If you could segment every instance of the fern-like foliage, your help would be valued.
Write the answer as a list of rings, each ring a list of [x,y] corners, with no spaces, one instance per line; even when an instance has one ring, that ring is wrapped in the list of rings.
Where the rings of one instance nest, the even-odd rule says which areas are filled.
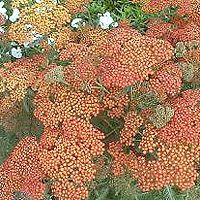
[[[164,196],[165,199],[168,200],[176,200],[175,197],[174,191],[173,191],[171,187],[167,185],[168,186],[165,186],[162,192]]]
[[[119,200],[130,200],[128,199],[137,200],[138,198],[138,196],[139,190],[136,183],[137,183],[131,176],[131,175],[128,171],[124,173],[124,175],[117,177],[113,177],[111,181],[111,187],[113,187],[115,194]]]
[[[119,133],[123,127],[124,121],[123,119],[112,118],[108,117],[106,109],[105,111],[96,116],[91,119],[91,122],[95,128],[99,129],[103,132],[105,133],[106,137],[105,142],[109,142],[114,139],[115,140],[119,140]]]
[[[26,136],[30,136],[34,135],[39,139],[43,131],[43,125],[33,116],[33,112],[34,108],[32,101],[34,97],[35,93],[34,91],[29,88],[28,88],[25,96],[21,103],[19,103],[19,112],[14,113],[11,117],[7,117],[4,121],[0,121],[0,163],[1,165],[6,158],[7,158],[14,148],[14,147],[22,138]]]

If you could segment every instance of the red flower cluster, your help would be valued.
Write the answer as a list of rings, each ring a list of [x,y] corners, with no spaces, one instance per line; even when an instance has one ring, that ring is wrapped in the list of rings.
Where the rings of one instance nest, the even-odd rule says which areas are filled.
[[[105,47],[110,57],[101,63],[100,66],[103,72],[103,82],[106,87],[110,87],[114,86],[123,87],[133,84],[138,81],[143,81],[153,74],[152,66],[159,63],[170,59],[172,56],[173,49],[170,43],[164,41],[151,38],[151,39],[145,36],[141,36],[137,31],[133,32],[123,30],[127,35],[123,36],[125,39],[121,41],[116,39],[123,34],[116,35],[113,40],[113,44],[109,37],[110,35],[107,36],[109,46],[108,48],[106,43]],[[115,34],[118,34],[117,30]],[[111,33],[112,37],[112,31]]]
[[[159,132],[153,127],[148,124],[142,134],[142,139],[139,146],[143,153],[137,156],[131,148],[129,152],[125,153],[123,149],[123,143],[119,141],[110,143],[109,148],[109,153],[113,156],[113,160],[112,171],[114,176],[119,176],[124,174],[126,170],[130,170],[132,178],[138,179],[138,185],[141,190],[145,191],[149,191],[155,189],[159,190],[168,185],[177,186],[183,191],[190,188],[195,185],[195,182],[199,175],[198,174],[195,161],[199,160],[199,146],[194,145],[191,150],[189,146],[185,143],[173,144],[168,144],[164,142],[159,139]],[[149,154],[153,156],[152,158],[148,158]]]
[[[103,154],[104,150],[104,143],[100,140],[104,139],[104,135],[101,131],[97,130],[88,122],[82,119],[70,118],[64,120],[62,127],[63,128],[59,130],[48,128],[46,128],[44,133],[40,144],[45,147],[42,151],[40,155],[40,163],[42,167],[44,173],[54,181],[51,188],[54,195],[60,199],[80,199],[88,197],[88,190],[85,184],[95,178],[95,170],[94,165],[92,162],[92,156],[99,155]]]
[[[174,110],[174,115],[168,124],[161,128],[159,132],[159,136],[160,138],[168,143],[178,143],[182,141],[183,141],[189,144],[195,144],[199,143],[200,123],[200,119],[199,117],[200,113],[200,109],[198,105],[198,104],[200,97],[200,91],[198,90],[187,90],[183,92],[181,97],[179,97],[170,103],[170,107]]]
[[[181,69],[178,67],[172,62],[165,62],[159,66],[155,66],[159,68],[158,69],[154,74],[154,77],[150,79],[150,85],[153,91],[158,94],[159,97],[163,99],[167,97],[169,97],[173,96],[179,92],[181,88],[181,86],[182,80],[181,82],[182,73]]]
[[[144,122],[142,118],[134,112],[132,111],[133,112],[129,112],[127,116],[125,117],[125,121],[124,126],[120,134],[120,141],[124,144],[128,146],[132,145],[134,140],[134,138],[138,133],[138,129],[143,123]]]
[[[37,200],[41,200],[44,194],[45,190],[45,184],[41,182],[44,177],[40,167],[39,160],[39,154],[41,150],[37,142],[35,137],[25,137],[17,145],[12,153],[0,168],[0,199],[10,200],[14,198],[15,192],[24,192],[26,196],[28,196]]]

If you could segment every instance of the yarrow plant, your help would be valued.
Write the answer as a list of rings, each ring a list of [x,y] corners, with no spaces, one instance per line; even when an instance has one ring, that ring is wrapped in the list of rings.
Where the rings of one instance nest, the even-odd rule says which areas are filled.
[[[200,155],[200,26],[199,8],[200,4],[198,0],[180,1],[150,0],[146,1],[112,0],[67,0],[34,0],[10,0],[0,2],[0,163],[0,199],[5,200],[18,199],[51,200],[112,200],[134,200],[145,199],[152,200],[169,199],[196,200],[200,199],[199,173]]]

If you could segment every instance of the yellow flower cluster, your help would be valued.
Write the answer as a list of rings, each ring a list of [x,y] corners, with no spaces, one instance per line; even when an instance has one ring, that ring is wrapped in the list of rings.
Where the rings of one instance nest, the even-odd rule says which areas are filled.
[[[68,9],[63,5],[59,5],[54,3],[51,1],[41,1],[41,3],[36,3],[29,7],[22,9],[19,18],[19,20],[15,23],[11,25],[8,31],[8,36],[10,40],[12,40],[16,41],[20,43],[29,42],[33,42],[33,39],[36,34],[48,34],[51,30],[55,28],[60,27],[64,24],[70,22],[71,16]]]

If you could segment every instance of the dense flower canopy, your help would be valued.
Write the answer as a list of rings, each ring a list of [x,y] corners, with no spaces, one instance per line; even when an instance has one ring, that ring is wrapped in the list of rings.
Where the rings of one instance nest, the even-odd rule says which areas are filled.
[[[39,160],[40,148],[36,140],[36,138],[32,137],[23,138],[15,148],[12,154],[8,158],[5,163],[1,166],[0,171],[0,187],[1,191],[0,194],[0,198],[3,199],[9,200],[14,198],[14,191],[23,191],[29,196],[37,200],[40,200],[44,194],[45,190],[45,184],[41,182],[44,177],[39,164]]]
[[[18,0],[7,2],[0,2],[0,134],[0,157],[1,149],[5,148],[0,169],[0,200],[7,200],[23,198],[38,200],[53,198],[60,200],[111,199],[108,195],[115,195],[116,199],[124,199],[120,186],[116,189],[113,185],[115,180],[129,179],[123,186],[127,184],[134,195],[125,199],[132,199],[138,196],[133,192],[141,190],[145,192],[154,190],[159,195],[164,187],[176,187],[181,193],[198,185],[200,157],[200,92],[199,88],[200,80],[200,22],[199,11],[200,4],[198,0],[169,0],[145,0],[141,2],[137,0],[129,1],[103,1],[79,0],[60,1],[48,0]],[[18,125],[21,132],[17,131]]]

